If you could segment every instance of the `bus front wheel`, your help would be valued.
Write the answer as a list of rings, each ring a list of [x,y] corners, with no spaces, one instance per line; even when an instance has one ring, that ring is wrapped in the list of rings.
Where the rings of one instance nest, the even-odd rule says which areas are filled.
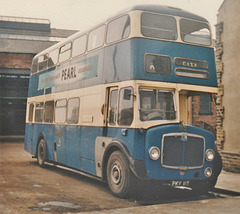
[[[130,197],[133,191],[133,187],[134,181],[133,183],[134,176],[131,171],[128,165],[128,163],[124,155],[119,151],[114,151],[111,155],[108,161],[107,166],[107,178],[108,184],[110,189],[113,194],[114,195],[121,198],[126,198]]]
[[[42,167],[44,167],[45,166],[45,162],[47,158],[47,154],[46,143],[44,139],[41,139],[38,145],[37,154],[37,158],[38,164]]]

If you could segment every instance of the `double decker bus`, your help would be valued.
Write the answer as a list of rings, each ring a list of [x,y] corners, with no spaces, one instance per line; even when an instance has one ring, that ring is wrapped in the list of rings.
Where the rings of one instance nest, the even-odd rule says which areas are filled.
[[[206,19],[180,9],[165,6],[153,5],[145,5],[133,7],[84,32],[78,32],[65,40],[37,54],[33,59],[28,94],[25,139],[25,150],[32,154],[37,160],[41,167],[47,162],[51,162],[71,168],[91,177],[107,182],[111,191],[115,196],[123,198],[129,197],[133,192],[136,181],[155,181],[158,189],[161,185],[182,186],[187,186],[195,190],[202,190],[207,191],[214,187],[221,169],[221,159],[215,147],[214,135],[207,131],[191,125],[189,121],[189,97],[196,95],[217,93],[217,86],[213,42],[209,23]]]

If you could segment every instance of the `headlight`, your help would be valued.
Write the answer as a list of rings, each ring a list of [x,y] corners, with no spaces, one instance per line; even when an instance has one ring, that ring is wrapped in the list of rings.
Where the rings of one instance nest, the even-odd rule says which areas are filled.
[[[156,160],[159,159],[160,155],[160,151],[159,148],[155,147],[151,147],[149,151],[149,156],[152,160]]]
[[[204,173],[206,177],[211,177],[212,173],[212,169],[209,167],[205,169]]]
[[[210,162],[211,160],[212,162],[215,156],[215,154],[213,150],[212,149],[208,149],[206,152],[206,160]]]

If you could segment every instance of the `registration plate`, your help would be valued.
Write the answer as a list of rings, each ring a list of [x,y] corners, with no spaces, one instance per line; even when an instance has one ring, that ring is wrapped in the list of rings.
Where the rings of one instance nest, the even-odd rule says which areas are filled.
[[[173,186],[189,186],[190,182],[191,181],[172,181],[171,184]]]

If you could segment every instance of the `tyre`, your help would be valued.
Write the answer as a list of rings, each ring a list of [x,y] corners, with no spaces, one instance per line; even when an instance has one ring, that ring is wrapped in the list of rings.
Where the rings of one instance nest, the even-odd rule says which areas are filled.
[[[44,167],[45,165],[45,163],[47,159],[47,152],[46,143],[44,139],[41,139],[38,145],[37,152],[37,159],[39,166]]]
[[[131,196],[133,192],[134,188],[134,176],[131,171],[128,165],[128,163],[124,155],[120,151],[116,151],[111,154],[111,155],[108,161],[107,166],[107,181],[110,189],[114,196],[122,198],[127,198]]]

